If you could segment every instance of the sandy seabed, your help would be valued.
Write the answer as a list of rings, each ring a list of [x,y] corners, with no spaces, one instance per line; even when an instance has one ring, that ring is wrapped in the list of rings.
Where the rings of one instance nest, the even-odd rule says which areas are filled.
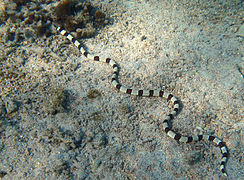
[[[208,142],[201,142],[190,144],[180,144],[169,138],[157,124],[162,121],[172,106],[163,99],[159,98],[135,97],[119,93],[111,85],[112,68],[107,65],[84,59],[76,47],[54,30],[49,37],[36,37],[19,40],[6,38],[6,32],[14,32],[14,24],[1,22],[0,30],[1,40],[0,49],[1,53],[0,112],[0,178],[5,179],[225,179],[219,170],[221,155],[219,148]],[[109,18],[109,24],[99,30],[95,37],[82,41],[90,53],[112,58],[117,62],[120,68],[119,81],[128,87],[142,89],[165,89],[175,95],[181,102],[181,111],[172,122],[173,129],[185,135],[192,135],[201,133],[212,134],[223,140],[229,149],[229,159],[225,167],[230,179],[242,179],[244,175],[243,151],[244,85],[243,33],[243,10],[241,1],[236,1],[150,0],[93,0],[93,4],[102,9]],[[58,4],[50,0],[43,8],[48,10]],[[19,27],[19,31],[29,31],[24,27]]]

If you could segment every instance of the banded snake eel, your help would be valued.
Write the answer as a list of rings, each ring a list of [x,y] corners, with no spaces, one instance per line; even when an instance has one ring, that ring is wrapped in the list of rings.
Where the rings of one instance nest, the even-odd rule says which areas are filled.
[[[163,90],[141,90],[128,88],[123,85],[122,86],[118,80],[119,68],[115,61],[109,58],[100,58],[99,56],[95,56],[90,54],[82,47],[81,43],[77,40],[70,34],[64,29],[60,27],[57,27],[57,31],[58,31],[64,36],[72,42],[79,50],[84,57],[90,60],[98,61],[109,64],[113,69],[112,79],[111,81],[113,86],[119,91],[123,93],[130,94],[135,96],[154,97],[161,97],[167,99],[167,101],[170,101],[173,105],[173,110],[167,115],[162,124],[162,127],[166,134],[171,138],[181,143],[188,143],[195,142],[203,140],[212,142],[219,147],[221,152],[222,156],[220,167],[221,172],[224,176],[228,176],[225,170],[225,165],[227,161],[228,157],[228,150],[224,142],[222,141],[218,138],[214,136],[210,135],[203,135],[205,134],[190,136],[184,136],[178,133],[173,131],[169,125],[169,122],[176,116],[178,112],[180,107],[179,102],[172,94]]]

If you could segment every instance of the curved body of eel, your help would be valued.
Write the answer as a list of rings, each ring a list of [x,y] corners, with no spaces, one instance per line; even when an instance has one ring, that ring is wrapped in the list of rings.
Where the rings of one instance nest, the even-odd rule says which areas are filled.
[[[173,109],[166,117],[163,121],[162,123],[162,127],[166,134],[173,139],[181,143],[188,143],[195,142],[203,140],[212,142],[220,148],[222,155],[221,163],[220,166],[220,170],[224,176],[228,176],[225,170],[225,165],[227,161],[228,157],[228,150],[224,142],[223,142],[218,138],[214,136],[210,135],[204,135],[184,136],[172,130],[169,125],[169,121],[173,119],[177,114],[179,110],[179,101],[170,93],[163,90],[144,90],[134,89],[128,88],[123,85],[122,86],[118,80],[118,78],[119,68],[115,61],[109,58],[101,58],[97,56],[92,55],[85,51],[80,42],[77,40],[70,34],[64,29],[60,27],[57,27],[57,29],[61,34],[62,35],[69,39],[79,50],[84,57],[91,60],[103,62],[108,64],[113,68],[113,72],[112,79],[111,81],[113,86],[120,91],[120,92],[137,96],[158,97],[162,97],[166,99],[172,103],[173,105]]]

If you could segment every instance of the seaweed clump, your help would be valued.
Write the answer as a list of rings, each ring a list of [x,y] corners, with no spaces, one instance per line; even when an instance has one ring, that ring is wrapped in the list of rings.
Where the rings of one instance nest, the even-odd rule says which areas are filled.
[[[101,92],[95,89],[93,90],[88,91],[87,97],[90,99],[94,99],[98,97],[101,97]]]
[[[48,113],[54,115],[58,113],[67,111],[68,95],[67,91],[61,87],[56,87],[58,88],[54,88],[50,91],[49,102],[47,104],[47,109]]]
[[[68,16],[74,15],[75,10],[74,7],[75,4],[74,1],[68,0],[65,0],[61,1],[58,5],[55,10],[56,18],[57,16],[57,21],[60,22],[65,21]]]
[[[107,23],[106,17],[104,13],[95,7],[92,6],[90,2],[80,2],[73,0],[62,0],[55,9],[56,21],[59,25],[64,27],[67,30],[71,32],[76,32],[77,39],[78,38],[84,38],[91,37],[95,35],[96,29],[104,27]]]
[[[17,28],[22,29],[19,27],[25,27],[25,30],[21,30],[23,31],[19,34],[23,34],[26,30],[27,29],[33,29],[35,34],[40,37],[45,35],[50,37],[51,33],[50,26],[52,21],[53,21],[51,16],[49,12],[41,7],[40,3],[38,1],[26,0],[12,0],[10,1],[0,1],[0,23],[6,23],[7,25],[11,24],[14,28],[15,29]],[[13,34],[17,34],[14,31]]]
[[[21,6],[25,5],[29,2],[31,2],[31,0],[14,0],[12,1],[18,5],[16,6]]]

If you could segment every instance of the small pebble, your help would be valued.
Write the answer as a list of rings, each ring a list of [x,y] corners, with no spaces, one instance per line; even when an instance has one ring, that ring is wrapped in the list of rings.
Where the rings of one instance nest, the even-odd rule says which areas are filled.
[[[10,114],[17,111],[18,110],[18,106],[16,101],[10,98],[8,98],[7,100],[6,98],[5,105],[7,113],[8,114]]]
[[[0,115],[5,115],[6,113],[6,109],[3,101],[0,99]]]
[[[236,34],[238,36],[244,37],[244,24],[242,24]]]

